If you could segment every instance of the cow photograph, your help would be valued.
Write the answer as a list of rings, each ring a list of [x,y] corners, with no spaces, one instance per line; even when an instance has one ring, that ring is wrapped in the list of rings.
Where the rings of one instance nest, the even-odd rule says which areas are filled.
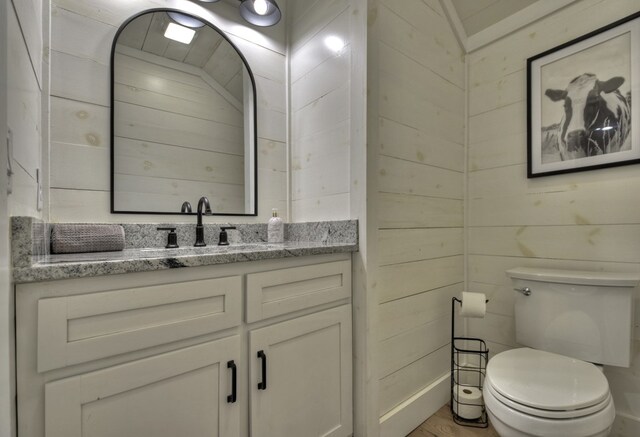
[[[527,65],[529,110],[528,115],[528,176],[532,177],[627,164],[640,161],[640,152],[638,120],[640,111],[633,111],[632,99],[640,90],[640,55],[631,48],[640,45],[640,17],[632,16],[590,34],[529,59]]]
[[[545,96],[562,106],[563,113],[559,122],[542,128],[542,162],[562,161],[619,152],[630,149],[631,114],[630,103],[630,91],[624,97],[619,89],[626,79],[618,76],[602,82],[595,74],[585,73],[570,81],[565,89],[545,89]]]

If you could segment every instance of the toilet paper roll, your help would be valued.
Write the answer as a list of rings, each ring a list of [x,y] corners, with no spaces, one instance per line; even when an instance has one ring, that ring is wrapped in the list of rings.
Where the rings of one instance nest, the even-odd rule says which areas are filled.
[[[481,318],[485,316],[486,310],[486,296],[482,293],[462,292],[462,301],[460,313],[461,316],[464,317]]]
[[[472,387],[455,384],[454,386],[453,399],[453,410],[460,418],[472,420],[480,418],[482,416],[483,406],[484,405],[481,390],[476,387]]]

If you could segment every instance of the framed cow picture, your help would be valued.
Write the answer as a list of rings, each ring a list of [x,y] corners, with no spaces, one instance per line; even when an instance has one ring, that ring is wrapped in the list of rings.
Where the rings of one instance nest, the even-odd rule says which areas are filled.
[[[528,136],[528,178],[630,164],[640,163],[640,109],[633,110],[631,102],[640,102],[640,12],[635,14],[562,45],[549,50],[527,60]]]

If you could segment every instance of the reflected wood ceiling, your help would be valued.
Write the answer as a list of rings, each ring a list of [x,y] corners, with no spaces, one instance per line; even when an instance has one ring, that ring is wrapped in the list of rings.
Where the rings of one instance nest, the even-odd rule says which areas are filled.
[[[118,38],[118,43],[139,50],[204,69],[211,77],[242,101],[242,61],[233,47],[215,30],[208,26],[197,29],[194,38],[190,44],[184,44],[164,37],[164,33],[168,25],[172,21],[165,12],[156,12],[140,16],[127,25]]]
[[[473,35],[485,29],[515,13],[537,2],[539,0],[451,0],[454,6],[467,36]]]

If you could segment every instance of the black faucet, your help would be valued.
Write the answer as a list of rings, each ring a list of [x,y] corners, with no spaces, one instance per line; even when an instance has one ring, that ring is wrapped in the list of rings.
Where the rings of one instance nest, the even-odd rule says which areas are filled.
[[[204,228],[202,223],[203,205],[205,209],[204,214],[207,215],[212,215],[210,204],[208,198],[203,196],[199,200],[197,210],[196,242],[193,247],[203,247],[207,245],[204,241]]]
[[[181,213],[192,213],[192,207],[190,203],[191,202],[186,201],[182,204],[181,209]]]

